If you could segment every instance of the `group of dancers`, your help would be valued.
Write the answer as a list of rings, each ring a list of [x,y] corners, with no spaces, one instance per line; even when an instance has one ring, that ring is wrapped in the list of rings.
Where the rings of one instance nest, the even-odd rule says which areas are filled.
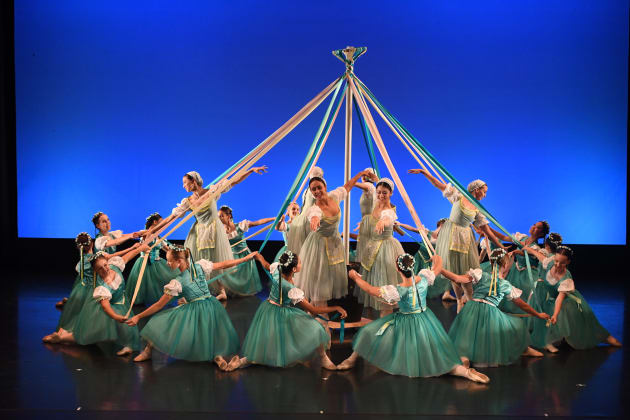
[[[248,247],[243,235],[250,227],[270,223],[274,218],[234,223],[234,211],[228,206],[217,207],[219,185],[204,189],[202,177],[195,171],[183,175],[183,187],[189,193],[165,219],[155,212],[149,216],[143,230],[126,234],[112,230],[108,215],[99,212],[91,219],[98,233],[93,238],[84,231],[75,238],[80,255],[74,286],[63,307],[56,331],[43,338],[43,342],[84,345],[115,341],[120,357],[139,350],[135,362],[150,360],[154,349],[180,360],[215,362],[221,370],[232,371],[253,364],[284,367],[318,358],[323,369],[352,369],[359,356],[388,373],[413,377],[429,377],[450,374],[486,384],[490,378],[470,366],[487,367],[513,364],[522,356],[543,357],[541,350],[557,352],[556,344],[563,339],[574,349],[592,348],[602,342],[615,346],[622,345],[601,326],[584,297],[577,291],[568,266],[574,255],[557,233],[551,233],[548,222],[534,222],[527,235],[516,233],[519,248],[504,245],[513,239],[491,228],[477,207],[451,185],[443,183],[422,169],[409,170],[409,174],[422,174],[453,204],[449,218],[439,220],[436,229],[423,232],[432,245],[423,242],[415,256],[406,254],[393,233],[419,229],[399,222],[391,197],[396,187],[389,178],[378,178],[371,168],[361,171],[342,186],[329,190],[322,169],[313,167],[300,206],[293,201],[276,229],[284,234],[285,244],[272,263]],[[354,292],[373,320],[355,333],[352,355],[336,366],[327,355],[331,340],[327,314],[336,313],[343,319],[348,315],[341,306],[329,306],[327,302],[348,295],[348,280],[355,282]],[[269,298],[260,304],[242,344],[220,299],[258,294],[262,289],[256,261],[270,274]],[[339,230],[340,204],[354,187],[362,189],[360,200],[361,220],[352,265],[348,265]],[[166,225],[194,209],[196,218],[182,247],[157,236]],[[457,315],[448,333],[426,304],[428,297],[457,300]],[[488,186],[477,179],[468,185],[468,191],[477,201],[486,197]],[[256,167],[221,188],[224,193],[253,173],[264,174],[267,167]],[[141,240],[123,251],[117,251],[117,246],[130,239]],[[126,264],[139,254],[127,279],[122,275]],[[135,315],[130,302],[147,306]],[[150,318],[140,331],[137,326],[141,318]],[[175,298],[178,306],[168,305]]]

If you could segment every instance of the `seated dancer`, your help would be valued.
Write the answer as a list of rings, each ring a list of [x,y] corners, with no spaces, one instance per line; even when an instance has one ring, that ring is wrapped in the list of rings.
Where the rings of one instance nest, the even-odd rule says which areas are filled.
[[[343,245],[338,231],[341,213],[339,204],[361,176],[365,176],[367,172],[363,171],[357,174],[344,185],[328,193],[325,179],[314,176],[309,180],[309,188],[316,201],[308,210],[307,215],[312,231],[306,239],[300,251],[300,259],[304,265],[300,275],[296,280],[296,286],[303,290],[306,296],[316,306],[325,306],[327,300],[343,297],[347,294],[347,276]]]
[[[72,332],[58,333],[61,343],[74,343],[85,345],[106,342],[114,342],[123,348],[115,354],[122,356],[131,354],[133,350],[139,350],[139,337],[137,328],[128,326],[124,323],[130,302],[125,299],[125,292],[123,272],[126,263],[140,252],[146,252],[150,249],[147,245],[137,243],[121,256],[109,257],[106,253],[99,251],[91,257],[92,270],[95,274],[95,286],[92,298],[86,301],[77,319]]]
[[[367,241],[370,233],[367,230],[367,223],[363,223],[364,220],[369,220],[372,216],[372,212],[377,201],[376,192],[376,188],[373,184],[378,181],[378,179],[373,168],[366,168],[365,171],[367,175],[362,177],[361,182],[357,182],[355,186],[363,190],[359,200],[359,205],[361,213],[361,223],[359,223],[359,232],[357,237],[352,239],[357,240],[357,246],[354,261],[361,263],[362,249]]]
[[[219,189],[229,183],[225,192],[244,180],[253,173],[262,174],[268,170],[266,166],[252,168],[236,179],[227,180],[217,185],[212,185],[209,189],[203,188],[203,180],[198,172],[192,171],[184,175],[182,179],[184,189],[193,194],[183,199],[177,207],[173,209],[172,214],[153,227],[150,232],[157,232],[164,226],[177,218],[182,218],[186,212],[196,210],[195,220],[186,238],[184,246],[191,251],[192,257],[196,260],[204,259],[216,262],[231,260],[234,256],[225,229],[218,223],[217,201],[221,194],[214,196],[209,202],[205,202]],[[211,289],[217,294],[217,299],[222,300],[228,299],[221,281],[212,283]],[[220,275],[223,270],[215,270],[211,273],[212,277]]]
[[[147,347],[133,360],[137,362],[151,360],[153,347],[174,358],[190,361],[214,361],[223,371],[228,367],[224,357],[236,353],[239,347],[238,336],[225,309],[214,296],[210,294],[207,283],[213,270],[226,269],[250,260],[257,255],[257,251],[235,260],[227,260],[220,262],[212,262],[204,259],[196,261],[191,260],[190,250],[174,246],[167,251],[167,262],[172,269],[182,271],[164,287],[164,294],[157,302],[142,312],[127,320],[127,325],[135,327],[140,319],[155,314],[141,331],[142,338],[148,342]],[[182,296],[185,300],[184,304],[157,313],[174,297]]]
[[[532,279],[530,279],[524,254],[522,250],[517,250],[512,253],[515,255],[515,262],[505,278],[513,286],[523,291],[522,299],[528,303],[534,289],[534,283],[537,279],[538,267],[538,260],[530,256],[529,259],[532,272]],[[549,224],[545,221],[538,221],[531,226],[529,230],[529,236],[521,233],[517,232],[512,236],[524,245],[536,250],[540,250],[538,243],[538,239],[544,239],[549,232]],[[499,308],[503,311],[509,313],[523,314],[524,312],[509,300],[502,300]],[[511,238],[491,228],[495,236],[505,242],[510,242]],[[482,244],[487,243],[484,240]]]
[[[552,256],[547,257],[536,249],[530,248],[524,249],[540,260],[542,268],[542,275],[537,284],[532,299],[532,306],[538,310],[542,311],[551,316],[550,321],[546,323],[538,320],[533,323],[532,343],[535,347],[544,348],[553,353],[559,350],[552,344],[563,339],[574,349],[587,349],[595,347],[600,343],[604,342],[616,347],[621,347],[621,343],[606,330],[599,322],[590,306],[575,286],[570,272],[567,268],[573,257],[573,251],[567,246],[559,245]]]
[[[162,295],[163,288],[169,281],[179,273],[172,270],[164,259],[160,257],[160,250],[166,251],[170,243],[164,239],[159,247],[152,248],[149,254],[141,284],[135,299],[134,304],[151,304],[157,301]],[[133,298],[143,261],[144,253],[141,253],[139,258],[135,261],[127,280],[125,290],[127,299],[131,300]],[[163,219],[159,213],[153,213],[146,218],[145,228],[148,230],[157,225]],[[148,246],[150,247],[158,241],[160,237],[156,237]],[[144,238],[139,241],[144,243]]]
[[[435,280],[433,284],[429,286],[427,293],[427,298],[431,299],[439,297],[444,301],[453,301],[457,300],[451,295],[451,282],[442,276],[438,276]],[[415,261],[414,269],[414,273],[417,274],[423,269],[430,268],[430,264],[431,260],[429,254],[428,246],[423,242],[414,257]],[[442,218],[437,221],[435,231],[426,230],[426,235],[435,249],[439,233],[442,227],[449,218]],[[401,223],[397,223],[402,227],[408,230],[416,233],[420,233],[418,229],[414,226]]]
[[[286,367],[296,363],[309,361],[317,354],[320,358],[322,367],[334,371],[336,367],[324,352],[329,343],[329,336],[321,325],[308,312],[314,315],[339,311],[343,320],[347,315],[345,310],[338,306],[314,307],[304,296],[304,292],[295,286],[293,282],[294,275],[300,271],[301,263],[297,255],[287,250],[280,256],[279,261],[270,265],[259,253],[256,257],[266,270],[271,272],[272,282],[268,300],[261,303],[253,319],[242,346],[242,358],[230,362],[229,371],[252,363],[276,367]]]
[[[395,206],[390,203],[394,188],[394,182],[387,178],[381,178],[378,182],[376,188],[376,201],[372,206],[372,211],[366,216],[362,218],[361,225],[362,233],[359,238],[361,244],[361,274],[364,280],[369,284],[376,287],[399,284],[399,276],[395,262],[396,257],[404,253],[402,246],[398,240],[393,237],[394,222],[397,218]],[[380,317],[386,316],[392,312],[393,306],[373,296],[359,288],[355,288],[359,303],[363,303],[366,307],[380,312]]]
[[[111,223],[107,215],[102,212],[97,212],[92,219],[93,224],[98,231],[97,235],[95,236],[94,245],[95,251],[102,251],[113,255],[116,251],[116,247],[130,239],[138,239],[143,232],[135,232],[127,234],[123,234],[121,230],[111,231]]]
[[[289,239],[289,235],[293,235],[298,228],[291,230],[293,223],[300,214],[300,207],[297,203],[293,202],[288,205],[286,213],[280,221],[275,229],[282,233],[284,241],[284,246],[279,250],[274,259],[275,263],[283,253],[288,249]],[[299,254],[299,251],[293,253]],[[301,225],[299,228],[302,229]]]
[[[221,282],[229,292],[234,295],[247,296],[254,295],[262,290],[261,282],[256,264],[254,260],[250,260],[247,262],[239,265],[221,278]],[[246,241],[243,238],[243,234],[248,231],[250,227],[258,226],[264,224],[274,221],[276,218],[266,218],[255,221],[244,220],[235,225],[233,219],[233,213],[230,207],[225,205],[220,207],[219,212],[219,218],[224,226],[235,259],[245,256],[251,253]]]
[[[76,266],[77,275],[70,294],[65,300],[63,311],[61,315],[55,332],[44,337],[42,341],[46,343],[57,343],[61,341],[59,334],[64,335],[72,332],[79,314],[86,300],[91,298],[94,287],[94,279],[90,259],[93,253],[93,242],[91,236],[85,232],[81,232],[75,239],[76,245],[80,252],[80,260]]]
[[[338,366],[338,370],[349,369],[353,367],[359,355],[387,373],[412,377],[430,377],[450,374],[466,378],[472,381],[485,383],[489,382],[489,378],[476,370],[463,366],[454,345],[440,322],[426,304],[426,295],[427,289],[441,269],[441,258],[437,256],[433,257],[433,270],[422,269],[417,277],[413,274],[414,258],[408,254],[403,254],[394,259],[401,283],[376,287],[369,284],[354,270],[350,270],[349,276],[362,289],[371,295],[383,299],[391,304],[398,303],[400,311],[374,321],[361,328],[353,340],[353,354]]]
[[[469,359],[477,367],[493,367],[515,363],[522,356],[540,357],[544,355],[529,346],[529,333],[526,322],[521,318],[506,314],[497,307],[503,298],[510,299],[525,312],[541,319],[549,319],[549,315],[537,312],[520,298],[522,292],[504,279],[508,272],[513,261],[504,249],[496,249],[490,253],[493,274],[484,273],[480,268],[472,269],[465,275],[458,275],[442,268],[442,274],[452,281],[471,282],[473,286],[473,299],[466,304],[463,309],[456,317],[449,331],[449,335],[455,344],[459,354]]]
[[[476,207],[450,184],[444,184],[424,169],[411,169],[408,173],[417,174],[422,174],[437,188],[443,192],[443,196],[452,203],[452,209],[449,217],[440,230],[435,249],[437,254],[443,258],[445,270],[461,275],[466,273],[471,269],[479,268],[479,255],[473,232],[470,228],[471,223],[482,230],[498,247],[505,248],[489,228],[487,220]],[[461,285],[452,281],[452,286],[457,299],[457,312],[460,312],[465,302],[472,298],[472,287],[468,282]],[[486,196],[488,188],[484,181],[474,180],[467,186],[468,191],[476,200],[480,201]]]

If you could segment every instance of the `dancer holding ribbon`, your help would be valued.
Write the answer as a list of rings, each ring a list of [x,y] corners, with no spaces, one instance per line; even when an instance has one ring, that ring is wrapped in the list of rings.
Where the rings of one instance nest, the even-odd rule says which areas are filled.
[[[466,273],[471,269],[479,268],[479,254],[473,233],[470,227],[471,223],[482,230],[498,247],[505,248],[489,228],[487,219],[476,207],[450,184],[445,184],[433,176],[426,169],[410,169],[408,173],[424,175],[435,187],[439,189],[452,205],[452,209],[449,218],[441,228],[436,245],[436,253],[443,258],[445,270],[461,275]],[[457,298],[457,312],[459,313],[463,307],[464,303],[472,298],[472,288],[469,283],[459,284],[452,282],[452,286]],[[475,180],[470,183],[467,188],[470,194],[477,200],[481,200],[486,196],[488,189],[487,185],[482,180]]]
[[[97,212],[92,219],[93,224],[98,231],[95,237],[94,244],[95,251],[102,251],[111,255],[116,252],[117,246],[125,242],[130,239],[138,239],[143,232],[140,231],[127,234],[123,234],[121,230],[111,231],[111,223],[109,217],[102,212]]]

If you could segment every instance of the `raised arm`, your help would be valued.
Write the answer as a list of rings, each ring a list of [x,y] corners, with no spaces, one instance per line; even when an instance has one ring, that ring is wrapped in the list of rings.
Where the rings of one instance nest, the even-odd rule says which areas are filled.
[[[362,171],[358,173],[352,178],[342,187],[346,189],[347,193],[348,192],[354,187],[358,180],[360,178],[371,172],[367,171]]]
[[[430,174],[427,170],[423,169],[412,169],[408,171],[408,173],[413,174],[421,174],[425,176],[430,182],[433,185],[441,191],[445,191],[446,185]]]
[[[255,257],[258,253],[258,251],[254,251],[246,256],[238,259],[228,260],[223,261],[219,262],[213,262],[213,269],[216,270],[230,268],[235,266],[243,262],[250,260]]]
[[[381,293],[380,287],[378,287],[371,285],[362,279],[361,275],[354,270],[350,270],[348,275],[362,290],[371,295],[375,297],[380,297]]]
[[[245,180],[247,177],[253,173],[262,174],[266,173],[268,168],[265,165],[258,167],[253,167],[239,177],[240,178],[232,179],[230,182],[231,186],[237,185],[238,184]]]

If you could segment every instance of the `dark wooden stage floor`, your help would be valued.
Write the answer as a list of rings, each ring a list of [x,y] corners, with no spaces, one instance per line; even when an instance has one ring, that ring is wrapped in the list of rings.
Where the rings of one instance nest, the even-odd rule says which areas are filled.
[[[4,281],[18,281],[20,285],[11,292],[3,310],[5,333],[0,347],[3,367],[0,379],[2,417],[53,419],[71,417],[134,419],[199,418],[218,417],[241,418],[345,416],[367,418],[412,415],[495,417],[555,416],[620,417],[629,412],[627,408],[630,388],[628,380],[629,356],[628,347],[617,349],[604,346],[585,351],[574,351],[563,345],[560,353],[539,359],[522,359],[516,366],[482,369],[491,379],[490,385],[481,385],[452,377],[413,379],[388,375],[362,362],[350,372],[328,372],[316,366],[275,369],[257,366],[231,373],[222,373],[211,363],[191,363],[173,360],[157,354],[152,362],[136,364],[129,358],[119,358],[96,346],[86,347],[41,344],[41,337],[54,329],[60,312],[54,308],[55,301],[69,293],[72,278],[21,275]],[[597,284],[581,280],[577,285],[611,333],[627,344],[626,297],[623,283]],[[227,309],[242,339],[262,297],[228,300]],[[448,330],[455,315],[455,308],[432,300],[429,305]],[[332,348],[332,360],[337,363],[350,353],[350,340]]]

